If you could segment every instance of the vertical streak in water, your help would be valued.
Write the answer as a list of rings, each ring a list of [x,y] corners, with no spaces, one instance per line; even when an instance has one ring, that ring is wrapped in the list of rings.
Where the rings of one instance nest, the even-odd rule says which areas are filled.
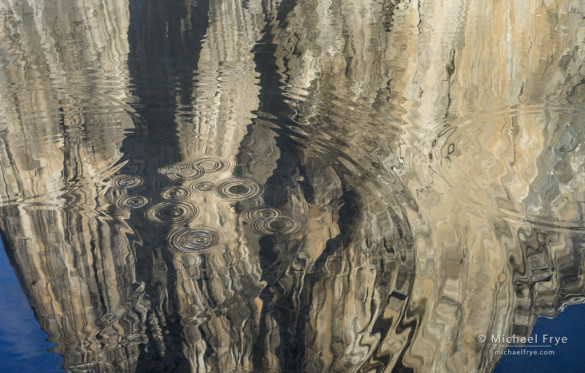
[[[281,2],[275,10],[269,8],[270,4],[264,4],[264,11],[266,15],[266,25],[263,31],[263,36],[254,49],[254,60],[260,75],[259,80],[260,90],[259,94],[260,104],[259,111],[270,115],[270,122],[278,126],[272,129],[277,135],[274,139],[275,147],[281,152],[271,176],[266,180],[264,200],[267,205],[280,208],[286,204],[294,173],[298,172],[301,166],[299,150],[286,134],[290,131],[287,127],[297,125],[293,120],[294,112],[283,94],[287,79],[286,72],[280,72],[277,63],[279,41],[274,38],[281,30],[289,13],[296,7],[296,0]],[[261,359],[275,349],[280,362],[280,367],[300,372],[303,350],[302,342],[304,333],[295,333],[296,326],[304,324],[298,322],[295,307],[288,296],[279,299],[274,296],[278,278],[283,275],[300,248],[298,243],[290,247],[291,243],[276,238],[266,237],[259,241],[259,259],[262,271],[262,280],[269,282],[260,295],[264,305],[262,309],[259,334],[256,343],[253,363],[255,367],[267,367],[268,362]],[[243,141],[239,150],[238,159],[243,162],[254,151],[252,147],[265,131],[265,118],[259,117],[249,127],[249,131]],[[280,336],[280,344],[276,346],[267,345],[269,332],[269,317],[277,323]],[[278,252],[278,247],[289,246],[285,252]],[[279,264],[275,267],[275,258],[278,258]],[[237,170],[241,173],[246,170]],[[298,292],[292,289],[293,294]]]
[[[128,33],[130,47],[129,68],[135,95],[139,101],[135,109],[145,124],[124,142],[123,150],[129,158],[128,164],[122,169],[123,173],[140,176],[147,182],[139,190],[141,194],[149,197],[155,202],[160,201],[160,189],[175,184],[156,172],[160,166],[182,161],[177,133],[176,113],[179,105],[189,105],[191,100],[194,72],[207,26],[209,5],[208,1],[200,1],[195,4],[187,0],[178,0],[164,3],[156,0],[142,1],[130,0],[130,25]],[[182,349],[181,315],[176,311],[177,297],[176,274],[172,256],[166,249],[166,240],[172,227],[170,223],[154,227],[151,223],[141,224],[142,216],[135,212],[130,219],[136,223],[136,234],[142,238],[144,246],[137,250],[137,278],[146,283],[146,291],[152,305],[148,315],[151,341],[156,341],[155,351],[143,351],[137,366],[139,371],[156,370],[189,371],[189,362]],[[138,144],[139,150],[133,154],[127,154]]]

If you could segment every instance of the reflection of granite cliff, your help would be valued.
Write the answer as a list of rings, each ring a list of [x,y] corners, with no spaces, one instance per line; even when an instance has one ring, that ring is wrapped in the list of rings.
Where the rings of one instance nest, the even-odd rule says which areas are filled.
[[[58,345],[54,350],[64,355],[66,369],[85,370],[96,366],[98,371],[122,371],[133,365],[139,353],[138,344],[146,340],[140,319],[144,309],[132,288],[134,267],[132,252],[125,234],[128,229],[123,220],[105,218],[100,211],[109,205],[104,188],[95,182],[121,158],[120,148],[124,130],[134,128],[133,117],[119,100],[128,101],[126,58],[128,51],[126,32],[128,28],[128,10],[116,1],[100,1],[101,5],[71,1],[51,6],[40,3],[3,6],[1,40],[5,65],[2,71],[2,95],[3,118],[0,162],[2,166],[2,228],[9,247],[8,253],[41,326]]]
[[[43,329],[65,357],[65,368],[74,371],[283,371],[487,370],[495,364],[493,348],[476,343],[476,334],[527,333],[538,313],[551,314],[569,298],[583,293],[579,232],[548,230],[524,219],[532,213],[582,223],[569,198],[559,198],[555,183],[578,189],[578,152],[553,152],[551,147],[571,148],[581,134],[565,124],[575,116],[565,110],[511,111],[473,126],[463,119],[476,111],[536,102],[579,102],[581,33],[566,35],[561,27],[577,30],[582,22],[577,10],[559,1],[547,6],[528,1],[521,9],[454,0],[443,6],[412,1],[342,2],[177,1],[169,3],[131,1],[129,10],[111,2],[68,2],[60,7],[5,7],[1,44],[8,63],[3,72],[1,139],[2,229],[10,247],[10,257]],[[522,213],[518,222],[481,209],[495,200],[498,208]],[[480,139],[479,157],[470,157],[471,137]],[[552,182],[547,175],[560,161],[565,169]],[[265,191],[246,200],[246,184]],[[188,166],[209,159],[207,174]],[[556,23],[543,16],[554,7],[559,11]],[[475,39],[492,42],[478,52]],[[516,13],[532,14],[536,16],[511,21]],[[495,194],[484,194],[486,184]],[[514,135],[502,136],[502,127]]]
[[[418,259],[414,285],[408,295],[408,305],[386,327],[389,332],[375,343],[358,344],[372,346],[361,354],[373,364],[407,366],[422,370],[454,370],[476,365],[483,371],[495,366],[494,346],[478,344],[477,334],[528,334],[537,315],[552,315],[566,302],[583,293],[580,200],[580,150],[554,155],[558,149],[575,149],[580,142],[581,118],[569,104],[581,101],[582,31],[582,9],[572,2],[525,3],[513,6],[462,1],[444,4],[391,1],[381,5],[346,2],[327,5],[319,2],[301,2],[273,27],[276,62],[284,90],[301,125],[294,131],[306,139],[307,148],[322,146],[326,152],[366,168],[384,166],[400,175],[411,195],[416,196],[422,220],[405,208],[414,241],[410,245]],[[320,345],[318,359],[332,370],[326,350]],[[345,325],[337,324],[331,329],[342,334]],[[488,40],[488,46],[478,46],[478,40]],[[502,110],[524,104],[526,108]],[[538,199],[536,211],[530,207]]]

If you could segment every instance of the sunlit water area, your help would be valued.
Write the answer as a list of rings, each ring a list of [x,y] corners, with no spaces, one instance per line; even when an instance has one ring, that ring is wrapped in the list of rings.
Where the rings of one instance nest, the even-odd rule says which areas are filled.
[[[585,0],[478,1],[474,0],[338,0],[0,0],[0,229],[4,243],[0,259],[0,370],[4,372],[483,372],[580,372],[584,366],[585,328],[585,122]]]

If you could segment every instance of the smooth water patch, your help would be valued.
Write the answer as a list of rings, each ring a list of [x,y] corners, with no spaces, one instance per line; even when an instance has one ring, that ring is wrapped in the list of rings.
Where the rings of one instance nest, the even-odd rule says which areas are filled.
[[[585,366],[585,354],[583,354],[583,341],[585,337],[585,305],[569,306],[554,319],[542,318],[538,319],[531,333],[532,338],[539,337],[541,342],[545,335],[560,338],[566,337],[567,343],[554,344],[550,347],[529,348],[523,354],[521,347],[508,348],[519,355],[504,355],[499,362],[493,372],[498,373],[520,372],[535,373],[554,373],[558,372],[571,373],[582,373]],[[527,356],[528,353],[548,353],[545,355]]]
[[[0,371],[8,373],[39,372],[55,373],[62,372],[62,358],[59,354],[46,351],[56,345],[46,341],[48,335],[42,331],[24,294],[7,256],[2,242],[0,242],[0,285],[2,289],[0,293],[0,338]]]

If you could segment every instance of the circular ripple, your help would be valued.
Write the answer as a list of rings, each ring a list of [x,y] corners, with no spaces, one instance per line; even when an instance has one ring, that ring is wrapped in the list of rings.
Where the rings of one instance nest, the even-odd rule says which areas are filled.
[[[124,196],[118,200],[117,205],[122,208],[126,208],[137,209],[146,206],[149,202],[149,198],[142,196]]]
[[[288,235],[296,233],[300,231],[303,225],[299,219],[295,217],[283,216],[279,216],[270,220],[258,220],[254,222],[254,229],[257,233],[262,234],[279,234]]]
[[[223,181],[218,187],[218,194],[223,198],[236,201],[249,199],[255,197],[259,195],[263,192],[263,187],[251,179],[235,178]]]
[[[161,193],[162,198],[163,198],[167,200],[180,200],[185,199],[190,196],[191,193],[188,189],[180,187],[171,187],[164,189]]]
[[[157,171],[159,174],[164,175],[173,180],[188,179],[193,179],[198,178],[204,175],[205,171],[200,168],[194,167],[192,163],[186,162],[180,162],[182,163],[177,163],[160,168]]]
[[[257,207],[249,210],[246,214],[249,219],[253,221],[271,221],[277,219],[277,218],[285,215],[283,211],[277,208],[272,207],[268,206]]]
[[[144,180],[139,176],[125,175],[119,175],[112,177],[111,181],[112,185],[118,188],[123,188],[128,189],[137,187],[143,184]]]
[[[182,168],[180,164],[176,163],[177,164],[173,164],[162,167],[157,170],[158,173],[162,175],[174,175],[180,173],[180,172]]]
[[[195,183],[192,185],[192,189],[196,191],[207,192],[212,190],[215,189],[215,185],[213,182],[207,181],[203,181],[201,182]]]
[[[213,248],[218,246],[220,242],[220,235],[218,231],[212,228],[206,227],[198,227],[194,228],[184,228],[175,230],[170,233],[168,238],[169,242],[169,246],[171,250],[183,253],[200,253],[208,251]]]
[[[153,221],[161,223],[168,222],[176,222],[187,221],[195,217],[198,213],[198,209],[194,204],[182,201],[184,202],[162,202],[150,208],[146,214],[147,218]]]
[[[228,163],[220,159],[210,158],[203,158],[198,160],[192,161],[192,167],[197,168],[201,170],[205,173],[210,173],[217,172],[227,167]]]

